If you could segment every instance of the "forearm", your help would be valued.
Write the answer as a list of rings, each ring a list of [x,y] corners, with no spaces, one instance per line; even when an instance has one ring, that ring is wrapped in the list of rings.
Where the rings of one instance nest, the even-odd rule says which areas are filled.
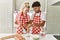
[[[0,38],[2,40],[11,39],[9,38],[14,38],[16,34],[12,35],[11,35]]]
[[[32,26],[32,24],[33,20],[30,20],[30,21],[26,23],[27,28],[28,27]]]
[[[16,34],[15,37],[16,40],[25,40],[25,38],[21,35],[23,34]]]

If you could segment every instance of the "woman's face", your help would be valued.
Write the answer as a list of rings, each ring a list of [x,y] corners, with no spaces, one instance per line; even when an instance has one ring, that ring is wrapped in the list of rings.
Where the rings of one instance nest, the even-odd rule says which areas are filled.
[[[23,11],[24,13],[28,13],[30,8],[26,7],[25,7]]]

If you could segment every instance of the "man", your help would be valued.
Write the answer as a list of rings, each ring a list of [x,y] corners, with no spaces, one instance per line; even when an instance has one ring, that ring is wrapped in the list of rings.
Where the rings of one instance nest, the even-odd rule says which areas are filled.
[[[41,10],[41,6],[40,2],[36,1],[32,4],[32,7],[34,11],[34,12],[31,18],[32,18],[33,22],[31,23],[33,24],[32,29],[32,34],[39,34],[41,30],[40,26],[41,27],[43,28],[43,27],[45,23],[45,15]]]

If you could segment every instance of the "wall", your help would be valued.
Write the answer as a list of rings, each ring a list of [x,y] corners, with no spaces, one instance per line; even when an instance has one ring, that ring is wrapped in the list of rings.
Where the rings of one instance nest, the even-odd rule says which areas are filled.
[[[12,2],[14,1],[10,0],[0,0],[0,33],[12,33],[12,11],[13,7],[11,6],[13,5]]]
[[[47,19],[47,33],[54,34],[59,34],[60,32],[60,6],[48,6]]]
[[[30,7],[34,1],[39,1],[41,4],[41,10],[44,11],[45,11],[45,3],[46,5],[45,0],[31,0],[33,1],[29,0],[16,0],[16,10],[19,10],[21,5],[22,5],[22,3],[26,2],[24,1],[29,1],[30,3]]]
[[[46,0],[48,1],[48,5],[51,5],[59,1],[60,1],[60,0]]]

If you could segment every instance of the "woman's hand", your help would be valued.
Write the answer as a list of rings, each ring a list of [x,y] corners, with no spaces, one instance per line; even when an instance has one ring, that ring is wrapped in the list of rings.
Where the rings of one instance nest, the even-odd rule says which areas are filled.
[[[30,29],[29,28],[33,25],[31,24],[26,24],[24,28],[26,29],[27,33],[29,33]]]
[[[26,39],[22,36],[20,35],[22,34],[17,34],[15,38],[20,40],[24,40]]]
[[[30,30],[29,28],[31,27],[31,24],[27,24],[25,27],[25,28],[27,32],[28,34]]]
[[[18,24],[16,20],[15,23],[16,24]]]
[[[30,29],[28,27],[26,31],[28,34],[30,31]]]

